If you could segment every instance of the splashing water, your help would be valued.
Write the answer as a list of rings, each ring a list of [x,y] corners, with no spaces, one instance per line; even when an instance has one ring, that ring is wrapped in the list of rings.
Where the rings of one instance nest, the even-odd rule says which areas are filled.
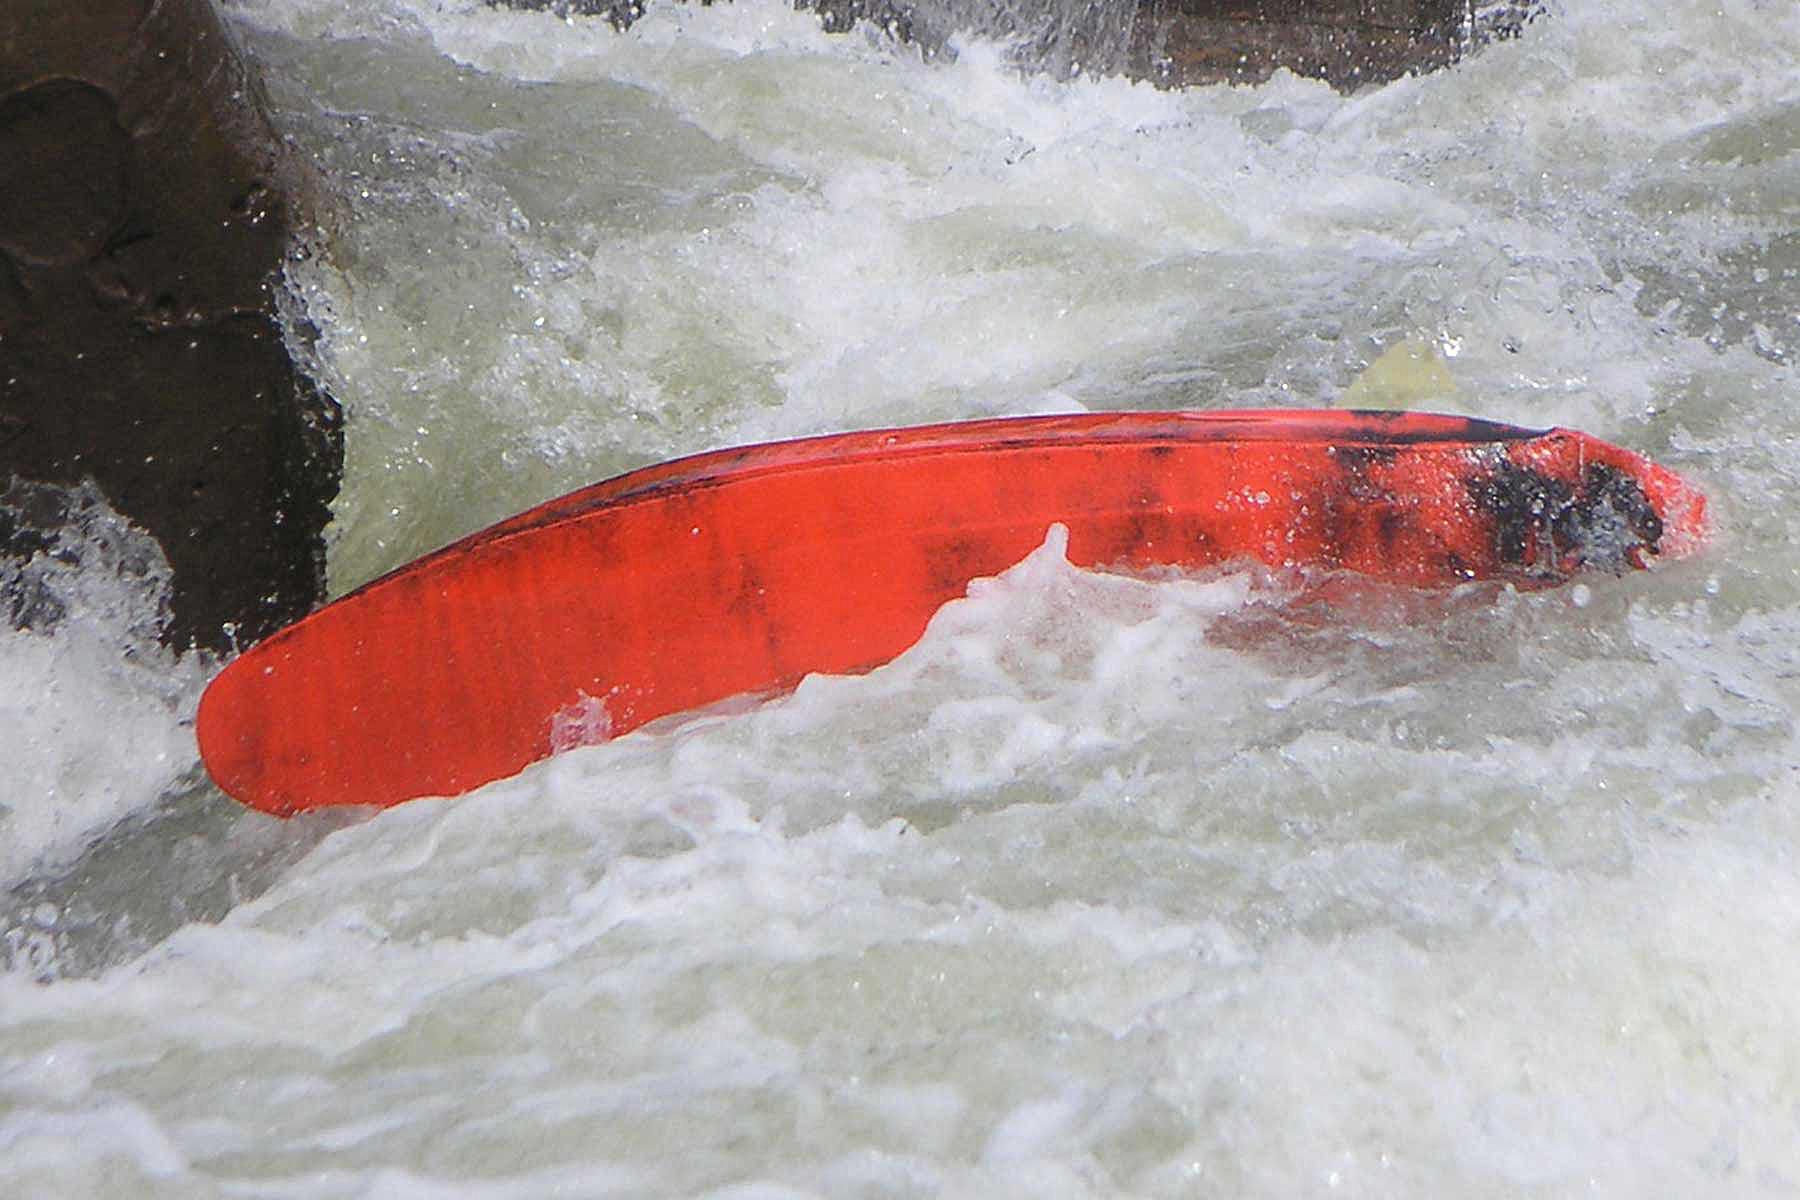
[[[320,367],[349,410],[350,463],[330,563],[339,590],[535,501],[646,461],[743,440],[1016,411],[1333,404],[1401,345],[1359,392],[1430,385],[1434,404],[1528,425],[1569,424],[1649,454],[1708,485],[1721,531],[1707,556],[1567,592],[1316,590],[1241,569],[1156,581],[1075,571],[1051,543],[939,613],[922,644],[885,669],[570,752],[464,798],[418,803],[285,843],[201,800],[109,835],[108,854],[29,873],[16,929],[59,930],[85,899],[92,929],[131,918],[146,936],[50,938],[0,984],[0,1194],[309,1196],[808,1195],[1782,1194],[1800,1184],[1796,826],[1800,429],[1795,416],[1800,9],[1737,2],[1564,5],[1449,71],[1343,97],[1301,79],[1170,94],[1121,80],[1020,73],[1003,46],[958,34],[953,62],[865,33],[835,39],[779,2],[654,6],[630,29],[453,3],[256,0],[234,7],[287,124],[343,190],[327,253],[294,265],[295,304],[320,328]],[[20,708],[11,743],[54,747],[37,777],[100,763],[96,821],[152,811],[192,765],[180,726],[204,669],[131,640],[130,617],[84,651],[78,622],[0,644],[19,696],[65,688],[64,700]],[[39,791],[18,791],[5,826],[23,865],[54,844]],[[98,645],[142,645],[128,671]]]

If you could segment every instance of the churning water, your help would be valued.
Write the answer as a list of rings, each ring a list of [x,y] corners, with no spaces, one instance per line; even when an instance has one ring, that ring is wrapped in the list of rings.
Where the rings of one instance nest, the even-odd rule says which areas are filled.
[[[1057,540],[941,612],[921,645],[885,669],[565,755],[472,795],[325,823],[239,815],[197,776],[188,722],[208,665],[146,641],[160,565],[91,497],[83,552],[33,581],[66,614],[53,634],[0,634],[9,784],[0,801],[6,962],[0,981],[0,1195],[210,1197],[866,1196],[1785,1195],[1800,1189],[1800,196],[1800,8],[1785,0],[1576,0],[1450,71],[1344,97],[1298,78],[1169,94],[1119,80],[1020,73],[1003,47],[969,39],[931,61],[868,32],[832,38],[776,0],[652,8],[630,31],[448,0],[244,0],[230,10],[266,71],[283,125],[322,166],[335,200],[326,231],[292,263],[294,325],[316,326],[316,368],[347,406],[350,461],[330,558],[337,590],[543,498],[644,462],[724,444],[854,427],[1051,410],[1396,403],[1585,429],[1682,469],[1713,492],[1717,543],[1698,560],[1545,593],[1363,591],[1331,609],[1256,571],[1150,582],[1072,570]]]

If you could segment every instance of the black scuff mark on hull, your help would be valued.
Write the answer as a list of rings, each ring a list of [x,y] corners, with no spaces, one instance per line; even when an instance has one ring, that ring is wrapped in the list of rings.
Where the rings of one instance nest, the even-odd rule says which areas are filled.
[[[1357,443],[1332,446],[1328,450],[1329,455],[1344,471],[1363,476],[1370,468],[1390,464],[1398,458],[1399,450],[1396,445],[1376,443]]]
[[[1470,493],[1475,506],[1493,521],[1496,556],[1500,564],[1522,568],[1534,578],[1559,579],[1563,577],[1553,531],[1564,524],[1574,502],[1574,491],[1559,479],[1520,465],[1503,455],[1483,455],[1491,461],[1491,470],[1471,480]]]
[[[1410,514],[1398,506],[1382,508],[1377,518],[1376,531],[1384,555],[1390,562],[1395,558],[1397,545],[1410,528],[1411,524]]]
[[[1486,469],[1468,482],[1472,502],[1493,522],[1496,557],[1502,565],[1521,568],[1530,579],[1560,583],[1584,567],[1620,574],[1629,568],[1645,566],[1644,556],[1658,554],[1663,524],[1640,485],[1629,474],[1604,464],[1588,464],[1576,487],[1554,476],[1520,465],[1503,455],[1482,455]]]
[[[1571,544],[1584,565],[1621,574],[1627,569],[1645,567],[1644,554],[1659,555],[1663,524],[1640,484],[1627,473],[1602,463],[1589,463],[1584,471],[1580,496],[1556,532],[1557,541]]]

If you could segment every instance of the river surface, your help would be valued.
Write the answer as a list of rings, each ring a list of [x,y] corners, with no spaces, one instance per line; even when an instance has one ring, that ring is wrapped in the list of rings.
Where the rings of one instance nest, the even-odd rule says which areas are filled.
[[[775,0],[652,8],[631,30],[450,0],[240,0],[227,10],[265,71],[280,124],[322,168],[327,228],[291,262],[291,325],[348,414],[349,461],[329,558],[334,592],[558,492],[673,455],[766,438],[974,416],[1102,409],[1402,404],[1589,431],[1678,468],[1712,493],[1716,540],[1699,558],[1552,591],[1363,592],[1331,608],[1245,568],[1153,581],[1073,570],[1056,542],[942,610],[920,645],[886,668],[567,754],[461,798],[285,823],[235,810],[197,772],[190,718],[212,662],[155,648],[155,566],[95,498],[83,566],[38,565],[67,615],[54,633],[1,634],[0,889],[0,1194],[10,1197],[1073,1196],[1776,1196],[1800,1193],[1800,14],[1789,0],[1573,0],[1451,70],[1343,97],[1300,78],[1185,91],[1020,70],[1004,46],[967,39],[932,60],[866,31],[833,37]]]

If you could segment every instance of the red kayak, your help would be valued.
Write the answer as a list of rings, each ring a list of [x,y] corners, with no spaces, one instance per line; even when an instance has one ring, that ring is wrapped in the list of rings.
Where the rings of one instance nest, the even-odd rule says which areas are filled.
[[[787,690],[809,673],[856,673],[889,661],[919,639],[933,613],[976,578],[1004,571],[1041,544],[1051,523],[1066,525],[1070,561],[1099,569],[1192,568],[1234,559],[1356,572],[1399,584],[1432,587],[1488,578],[1541,587],[1588,568],[1615,572],[1691,552],[1706,540],[1705,498],[1684,480],[1630,452],[1570,430],[1535,431],[1455,416],[1337,411],[1149,412],[1018,418],[836,435],[703,454],[620,476],[547,503],[395,570],[270,637],[231,662],[202,696],[197,729],[203,761],[221,789],[244,803],[282,816],[326,805],[383,805],[470,790],[550,755],[572,720],[593,741],[739,694]]]

